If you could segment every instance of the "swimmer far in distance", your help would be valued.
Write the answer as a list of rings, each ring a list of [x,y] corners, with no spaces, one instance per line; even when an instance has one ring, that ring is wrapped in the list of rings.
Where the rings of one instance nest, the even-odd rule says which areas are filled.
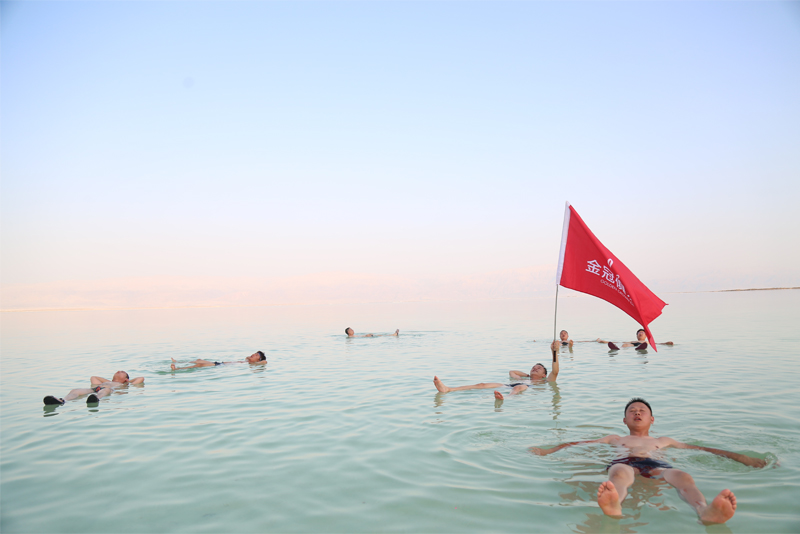
[[[396,329],[394,333],[390,334],[375,334],[369,333],[367,334],[357,335],[351,327],[347,327],[345,330],[345,333],[348,338],[362,338],[385,337],[393,337],[391,336],[398,337],[399,335],[399,329]]]
[[[172,371],[204,367],[210,367],[233,364],[246,363],[253,365],[264,365],[268,363],[265,355],[263,351],[257,351],[243,360],[235,361],[212,361],[201,359],[197,359],[192,362],[192,364],[184,367],[177,367],[177,361],[171,357],[172,363],[170,366]]]

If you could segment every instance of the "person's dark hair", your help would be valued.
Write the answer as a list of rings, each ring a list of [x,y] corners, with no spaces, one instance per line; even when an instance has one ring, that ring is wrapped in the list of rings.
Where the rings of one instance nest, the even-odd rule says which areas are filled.
[[[567,333],[567,334],[569,333],[565,330],[561,330],[559,334],[560,337],[560,333]]]
[[[644,332],[646,333],[644,329],[640,329],[636,331],[637,337],[639,332]]]
[[[533,366],[537,365],[541,365],[543,368],[545,372],[545,375],[546,377],[548,372],[547,369],[543,364],[539,363],[538,363]]]
[[[626,405],[625,407],[624,414],[627,414],[627,410],[630,405],[637,402],[642,403],[647,406],[650,411],[652,417],[653,413],[652,409],[650,405],[646,400],[642,398],[636,397],[637,398],[632,398]]]
[[[266,357],[264,353],[261,351],[257,351],[257,355],[258,353],[260,356],[260,361],[266,361]]]
[[[129,379],[129,374],[127,372],[123,371],[122,372],[126,375],[126,379],[130,380]]]
[[[349,335],[348,332],[348,330],[352,329],[349,327],[348,326],[345,330],[345,334],[348,335]]]

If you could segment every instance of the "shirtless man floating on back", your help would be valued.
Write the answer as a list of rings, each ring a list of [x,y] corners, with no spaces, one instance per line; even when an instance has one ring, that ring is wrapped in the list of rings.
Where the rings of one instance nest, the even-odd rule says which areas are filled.
[[[64,398],[59,398],[52,396],[48,396],[44,397],[43,401],[45,405],[63,405],[67,401],[77,398],[84,395],[88,395],[86,402],[92,404],[99,402],[99,399],[109,395],[113,390],[126,384],[132,384],[136,385],[143,384],[145,379],[141,377],[130,380],[127,372],[123,371],[117,371],[110,380],[97,376],[90,377],[91,388],[79,388],[71,390]]]
[[[202,367],[210,367],[236,363],[262,364],[266,364],[267,362],[265,354],[261,351],[257,351],[257,352],[249,356],[244,360],[240,361],[222,362],[199,359],[195,360],[192,365],[184,367],[177,367],[175,358],[171,358],[172,362],[171,367],[172,371]]]
[[[624,348],[634,347],[638,350],[645,350],[647,347],[647,336],[644,329],[639,329],[636,334],[638,341],[624,342],[620,345]],[[607,344],[610,350],[619,350],[619,347],[613,342],[603,340],[598,337],[595,341],[599,343]],[[672,346],[675,344],[671,341],[656,344]]]
[[[565,443],[549,449],[530,447],[530,451],[538,455],[547,455],[569,446],[587,443],[604,443],[629,449],[629,456],[615,460],[608,466],[608,481],[600,485],[597,496],[599,506],[607,516],[622,518],[621,504],[637,474],[649,478],[662,478],[677,489],[681,498],[693,507],[704,524],[723,523],[732,517],[736,509],[736,498],[730,490],[724,489],[708,504],[689,474],[673,468],[665,462],[651,457],[652,452],[669,447],[701,450],[729,458],[752,467],[764,467],[767,461],[723,450],[686,444],[667,437],[656,438],[649,436],[649,430],[654,421],[649,403],[642,398],[633,398],[626,406],[623,421],[630,431],[628,436],[609,435],[596,440]]]
[[[547,369],[540,363],[535,364],[527,374],[521,371],[513,370],[509,371],[509,375],[512,380],[517,380],[526,378],[530,379],[531,384],[535,381],[542,381],[555,382],[559,372],[558,352],[561,345],[559,341],[553,341],[551,345],[551,351],[553,356],[552,371],[549,375]],[[437,376],[434,376],[434,384],[437,390],[441,393],[448,393],[452,391],[459,391],[477,389],[492,389],[507,386],[512,388],[509,394],[514,395],[518,394],[527,389],[528,385],[522,382],[506,384],[500,383],[481,383],[469,385],[452,387],[445,386]],[[498,391],[494,391],[495,399],[503,400],[503,395]]]
[[[345,328],[345,332],[348,338],[359,337],[377,337],[392,336],[399,337],[399,328],[392,334],[374,334],[370,333],[362,335],[356,335],[353,329],[349,327]]]

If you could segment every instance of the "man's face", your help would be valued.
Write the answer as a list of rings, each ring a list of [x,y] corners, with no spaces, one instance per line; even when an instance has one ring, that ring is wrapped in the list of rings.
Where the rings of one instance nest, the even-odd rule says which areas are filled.
[[[129,378],[126,372],[122,371],[117,371],[114,375],[112,379],[113,382],[124,383],[128,382]]]
[[[654,421],[654,419],[650,411],[646,405],[640,402],[634,402],[627,408],[625,416],[623,420],[624,424],[630,429],[645,429],[650,427]]]
[[[566,330],[562,330],[560,333],[560,337],[561,341],[568,341],[569,337],[568,333]]]
[[[346,331],[346,334],[349,336],[353,336],[354,334],[354,330],[352,328],[348,328]]]
[[[640,342],[645,342],[647,339],[647,337],[644,331],[639,331],[637,334],[637,340]]]
[[[529,374],[531,379],[540,379],[545,378],[546,374],[544,367],[540,364],[535,364],[531,369]]]
[[[259,353],[255,353],[248,357],[247,356],[247,361],[252,364],[257,363],[261,361],[261,356]]]

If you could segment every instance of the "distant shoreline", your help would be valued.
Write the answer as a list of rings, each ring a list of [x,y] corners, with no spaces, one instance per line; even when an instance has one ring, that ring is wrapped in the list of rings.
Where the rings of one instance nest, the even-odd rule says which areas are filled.
[[[779,287],[775,288],[761,288],[739,289],[731,289],[721,290],[705,291],[708,292],[725,292],[748,291],[760,291],[783,290],[789,290],[800,289],[800,287]]]
[[[341,304],[342,305],[385,304],[389,301],[378,301],[374,302],[348,302],[326,303],[286,303],[264,304],[235,304],[205,305],[157,306],[121,307],[83,307],[61,308],[36,308],[0,309],[0,313],[31,312],[78,311],[109,311],[144,310],[191,309],[227,308],[274,307],[295,307],[320,305],[324,306]],[[696,291],[672,292],[665,292],[665,294],[679,294],[758,291],[799,290],[800,287],[775,287],[773,288],[752,288]],[[424,302],[465,302],[461,300],[456,301],[446,300],[435,301],[415,300],[394,302],[392,303]],[[476,299],[476,301],[485,300],[523,300],[528,297],[521,298],[489,299]],[[565,295],[561,298],[585,297],[579,293],[574,295]]]

